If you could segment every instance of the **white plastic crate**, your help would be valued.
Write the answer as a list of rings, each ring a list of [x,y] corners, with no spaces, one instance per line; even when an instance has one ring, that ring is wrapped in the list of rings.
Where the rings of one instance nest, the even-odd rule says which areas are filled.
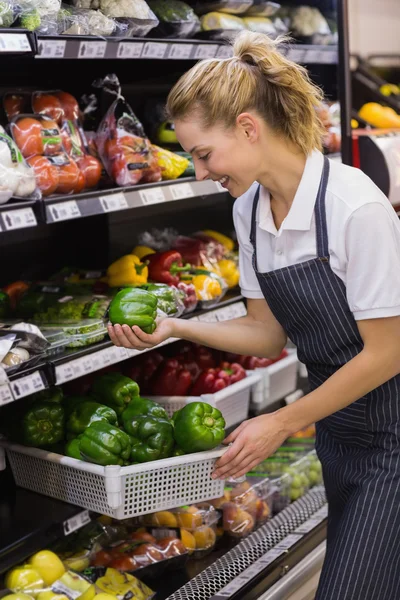
[[[219,448],[214,450],[124,467],[114,466],[104,467],[34,448],[3,442],[16,482],[18,486],[119,519],[122,519],[199,502],[218,497],[223,495],[224,481],[214,480],[211,477],[216,459],[225,452],[227,448]]]
[[[251,408],[257,411],[262,410],[276,401],[283,398],[295,390],[297,386],[298,363],[299,364],[296,350],[288,349],[288,356],[267,367],[258,369],[252,372],[261,374],[261,381],[253,388],[251,398]]]
[[[206,394],[199,396],[148,396],[149,398],[162,405],[165,409],[169,417],[176,411],[187,405],[188,403],[201,401],[209,404],[220,410],[224,417],[227,428],[240,423],[247,419],[250,405],[250,396],[251,390],[261,382],[262,374],[257,371],[247,371],[247,377],[213,394]]]

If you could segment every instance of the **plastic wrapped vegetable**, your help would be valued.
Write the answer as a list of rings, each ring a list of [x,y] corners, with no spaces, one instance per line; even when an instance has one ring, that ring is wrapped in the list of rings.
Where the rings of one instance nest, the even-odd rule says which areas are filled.
[[[0,27],[7,28],[11,27],[15,20],[17,16],[17,12],[13,2],[9,0],[0,0]]]
[[[174,287],[162,284],[152,283],[141,285],[141,288],[150,292],[157,297],[158,303],[158,309],[160,310],[168,316],[180,317],[185,311],[185,293],[182,291]]]
[[[194,3],[197,14],[202,14],[210,12],[217,11],[223,13],[227,13],[231,15],[236,14],[242,14],[246,13],[253,4],[253,0],[195,0]]]
[[[158,20],[157,18],[144,0],[99,0],[99,5],[93,6],[89,8],[99,8],[102,13],[108,17],[116,19],[120,22],[128,26],[127,36],[142,37],[147,35],[152,29],[158,25]],[[77,0],[78,3],[83,0]]]
[[[277,37],[277,32],[272,21],[268,18],[262,17],[243,17],[243,21],[248,29],[254,32],[261,33],[265,34],[273,38]]]
[[[325,18],[317,8],[306,6],[299,6],[290,11],[291,23],[290,28],[294,36],[302,38],[311,38],[311,44],[313,41],[313,36],[318,35],[318,42],[322,43],[320,36],[331,36],[331,31]]]
[[[167,150],[154,145],[152,145],[152,148],[157,160],[158,164],[161,168],[162,178],[164,180],[171,180],[179,178],[187,169],[190,163],[186,158]]]
[[[157,160],[152,151],[150,142],[146,136],[142,125],[122,96],[118,79],[115,75],[110,75],[97,85],[105,88],[108,92],[117,96],[116,100],[112,103],[98,129],[96,136],[96,144],[99,154],[108,173],[119,186],[135,185],[140,182],[145,183],[161,181],[161,169],[158,165]]]
[[[59,17],[59,33],[66,35],[92,35],[100,37],[105,37],[117,35],[124,35],[128,29],[127,25],[118,24],[112,18],[108,17],[98,10],[72,7],[73,6],[63,5],[62,13]]]
[[[242,19],[236,16],[223,13],[215,12],[211,12],[201,17],[201,26],[203,31],[240,31],[246,29],[246,25]]]
[[[174,37],[185,38],[190,37],[195,33],[200,30],[200,20],[191,7],[181,0],[148,0],[150,7],[160,22],[154,34],[158,33],[163,37]]]
[[[251,16],[270,17],[274,15],[280,8],[280,4],[267,0],[253,0],[252,6],[249,7],[246,12],[246,16]]]
[[[21,13],[20,23],[22,27],[31,31],[35,31],[44,35],[53,35],[57,34],[57,16],[61,6],[61,0],[20,0],[19,4]]]
[[[13,196],[24,198],[32,197],[36,198],[40,198],[40,193],[36,186],[35,174],[31,167],[27,164],[18,148],[13,140],[5,134],[4,129],[0,126],[0,205],[6,202]]]

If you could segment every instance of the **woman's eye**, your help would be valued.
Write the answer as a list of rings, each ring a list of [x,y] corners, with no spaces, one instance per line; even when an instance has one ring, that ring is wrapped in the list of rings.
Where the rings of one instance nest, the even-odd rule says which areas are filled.
[[[202,160],[208,160],[209,157],[211,153],[207,153],[207,154],[203,156],[199,156],[199,159]]]

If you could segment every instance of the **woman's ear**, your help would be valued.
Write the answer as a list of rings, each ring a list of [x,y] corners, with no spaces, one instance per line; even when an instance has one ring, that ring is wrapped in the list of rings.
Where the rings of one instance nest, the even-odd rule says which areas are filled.
[[[257,141],[259,137],[260,127],[258,120],[255,116],[250,113],[241,113],[236,120],[236,124],[238,128],[240,134],[244,136],[247,140],[253,143]]]

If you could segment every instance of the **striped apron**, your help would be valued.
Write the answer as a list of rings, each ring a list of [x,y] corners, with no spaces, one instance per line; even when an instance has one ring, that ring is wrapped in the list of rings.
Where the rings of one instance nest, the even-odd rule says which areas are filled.
[[[316,449],[322,465],[329,507],[327,549],[316,600],[400,600],[400,374],[352,404],[317,423]],[[263,294],[270,308],[292,342],[297,346],[299,359],[307,366],[310,388],[315,389],[362,350],[363,343],[354,318],[347,301],[345,284],[331,269],[330,264],[325,205],[325,197],[329,171],[329,160],[325,157],[323,171],[315,206],[317,258],[266,273],[258,273],[256,249],[257,209],[259,198],[259,187],[255,195],[253,204],[250,239],[253,249],[253,265]]]

